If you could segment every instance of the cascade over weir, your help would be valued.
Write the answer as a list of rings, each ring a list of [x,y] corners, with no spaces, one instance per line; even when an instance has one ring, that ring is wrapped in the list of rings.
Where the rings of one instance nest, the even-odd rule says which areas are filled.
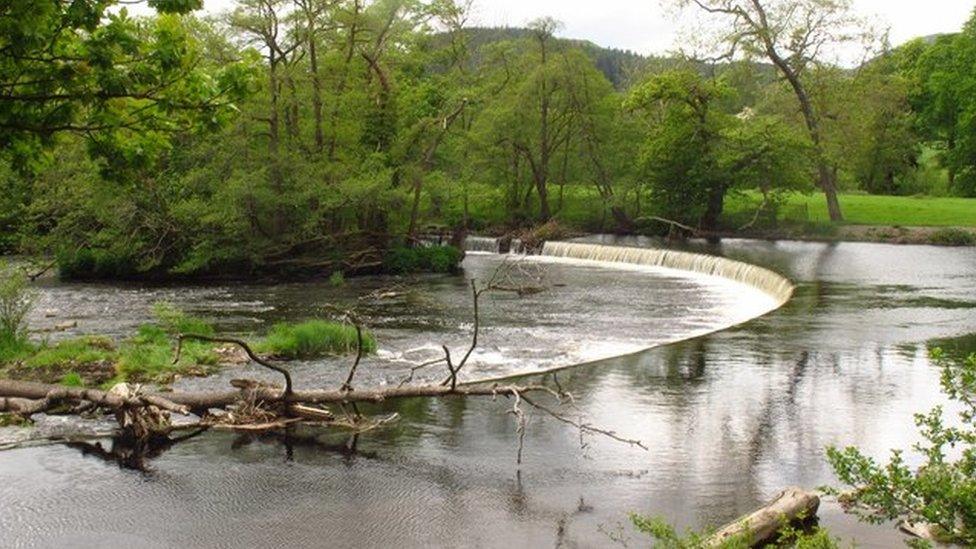
[[[789,301],[794,293],[795,287],[789,279],[771,270],[747,263],[717,256],[657,248],[642,248],[559,241],[549,241],[544,244],[540,256],[648,266],[673,269],[720,277],[757,288],[775,299],[778,307]],[[499,253],[501,249],[500,239],[470,236],[465,241],[466,251],[473,252]]]

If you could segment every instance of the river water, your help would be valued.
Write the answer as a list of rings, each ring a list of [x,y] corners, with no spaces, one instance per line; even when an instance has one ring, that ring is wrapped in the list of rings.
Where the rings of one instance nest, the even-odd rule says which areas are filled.
[[[823,457],[824,446],[856,444],[878,457],[915,441],[911,415],[939,403],[938,372],[926,356],[934,344],[959,354],[973,349],[976,330],[976,250],[861,244],[726,241],[717,245],[694,243],[691,247],[769,267],[797,281],[797,295],[784,308],[735,328],[559,373],[559,378],[589,422],[645,442],[648,452],[600,438],[581,439],[576,429],[531,412],[522,467],[515,465],[516,439],[506,403],[485,400],[413,401],[387,405],[380,411],[400,413],[401,422],[359,438],[352,453],[344,440],[314,432],[259,439],[210,432],[176,445],[149,463],[149,472],[124,469],[89,449],[56,445],[0,452],[0,535],[4,546],[67,546],[229,547],[260,545],[353,547],[374,546],[608,546],[614,537],[637,539],[626,522],[628,512],[660,515],[683,527],[717,524],[743,514],[787,485],[814,487],[833,481]],[[760,313],[769,304],[752,290],[695,275],[606,268],[538,260],[530,269],[552,289],[530,297],[495,297],[484,303],[485,345],[471,374],[506,375],[522,367],[537,370],[637,349],[710,331]],[[277,319],[311,316],[322,301],[361,305],[380,340],[381,353],[365,369],[376,383],[395,381],[406,364],[420,359],[439,340],[462,348],[469,329],[470,302],[464,277],[424,277],[392,301],[357,299],[365,293],[390,286],[389,279],[367,279],[336,289],[323,285],[169,288],[51,285],[37,320],[40,324],[77,316],[78,330],[125,332],[146,318],[149,303],[163,299],[214,317],[225,331],[249,332]],[[901,540],[893,528],[861,526],[828,503],[820,515],[834,533],[868,548],[897,546]],[[344,362],[323,361],[295,366],[300,382],[334,382]],[[501,258],[471,255],[465,262],[466,277],[490,278]],[[650,240],[591,237],[589,241],[635,246],[656,246]],[[182,381],[189,386],[220,384],[239,370],[214,379]]]

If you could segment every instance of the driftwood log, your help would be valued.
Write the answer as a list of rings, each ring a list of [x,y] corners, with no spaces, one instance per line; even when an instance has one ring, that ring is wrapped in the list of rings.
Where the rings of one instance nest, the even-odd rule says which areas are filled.
[[[761,508],[719,529],[705,544],[709,547],[719,547],[733,539],[745,539],[751,547],[760,546],[772,540],[782,529],[786,525],[798,520],[810,519],[816,515],[820,502],[819,496],[795,487],[784,490],[772,501]]]

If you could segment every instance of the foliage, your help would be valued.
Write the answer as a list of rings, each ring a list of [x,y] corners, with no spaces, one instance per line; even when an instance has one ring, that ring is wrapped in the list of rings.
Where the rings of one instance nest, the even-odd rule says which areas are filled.
[[[726,539],[719,545],[709,544],[711,531],[698,532],[690,530],[682,534],[666,521],[657,517],[647,517],[633,513],[630,520],[638,531],[653,538],[655,547],[666,549],[704,549],[710,547],[720,547],[724,549],[745,549],[753,546],[751,539],[747,534]],[[788,524],[784,524],[775,542],[768,544],[772,547],[803,549],[835,549],[840,546],[838,540],[834,538],[824,529],[816,527],[811,530],[800,529]]]
[[[971,246],[976,245],[976,236],[973,232],[962,229],[949,227],[941,229],[933,233],[930,237],[930,242],[933,244],[949,246]]]
[[[894,450],[888,463],[882,464],[853,447],[842,449],[828,448],[828,458],[840,481],[853,488],[851,492],[840,494],[858,516],[867,521],[878,522],[900,518],[915,522],[920,521],[935,525],[942,536],[955,543],[970,545],[976,543],[976,416],[976,354],[961,361],[950,360],[937,350],[932,355],[942,368],[941,385],[946,396],[959,406],[958,422],[947,422],[941,406],[925,414],[916,414],[915,421],[923,441],[913,446],[922,461],[918,467],[911,466],[903,450]]]
[[[780,201],[783,193],[806,186],[811,177],[810,152],[805,140],[776,117],[756,115],[750,111],[744,111],[737,116],[722,111],[719,105],[734,93],[722,79],[707,79],[689,70],[679,70],[654,76],[633,90],[628,100],[628,107],[644,111],[651,121],[641,160],[651,186],[655,209],[665,218],[714,230],[723,212],[726,196],[730,191],[759,190],[767,201]]]
[[[951,190],[959,196],[976,196],[976,93],[976,77],[972,69],[976,61],[976,10],[960,34],[939,36],[930,45],[919,42],[911,44],[904,53],[906,70],[914,84],[910,98],[914,110],[918,117],[918,128],[922,135],[933,142],[939,149],[939,161],[948,171]]]
[[[0,115],[0,252],[54,255],[65,278],[181,277],[360,274],[384,265],[402,273],[427,266],[396,247],[429,227],[508,233],[554,219],[571,230],[630,232],[653,215],[711,228],[736,228],[751,221],[757,209],[724,217],[726,202],[734,209],[758,193],[769,217],[798,199],[789,193],[835,180],[842,190],[890,194],[968,194],[974,164],[973,22],[961,33],[888,51],[852,71],[833,66],[814,43],[864,36],[865,27],[852,26],[848,2],[763,0],[757,3],[709,0],[705,6],[764,5],[775,24],[764,32],[710,34],[709,30],[742,30],[743,20],[710,14],[701,50],[725,54],[729,39],[744,47],[734,59],[711,62],[607,52],[585,42],[556,38],[558,22],[543,18],[522,29],[465,29],[467,3],[459,0],[385,2],[280,0],[240,0],[222,21],[193,18],[199,0],[154,1],[155,12],[134,18],[118,0],[69,2],[15,2],[4,11],[0,69],[10,87]],[[810,117],[797,107],[796,85],[807,92]],[[948,224],[927,215],[924,224]],[[757,40],[765,32],[775,48]],[[769,63],[777,53],[783,65]]]
[[[218,68],[200,63],[200,51],[186,22],[185,14],[202,6],[200,0],[160,0],[149,2],[159,13],[151,18],[131,17],[118,0],[79,0],[72,2],[44,2],[18,1],[5,3],[0,25],[0,78],[5,84],[4,100],[0,106],[0,144],[18,167],[29,170],[45,148],[53,145],[56,135],[67,132],[85,136],[92,154],[102,159],[105,171],[117,177],[134,165],[151,166],[157,153],[166,149],[175,130],[209,130],[232,111],[232,102],[246,88],[246,71],[235,61]]]
[[[384,266],[389,272],[401,274],[420,272],[447,273],[453,273],[457,271],[463,256],[460,250],[452,246],[423,246],[410,248],[401,246],[395,248],[389,252],[384,260]]]
[[[25,274],[16,268],[0,263],[0,359],[18,354],[28,347],[27,336],[27,316],[33,307],[35,298]]]
[[[337,354],[355,353],[358,347],[357,333],[355,326],[321,320],[310,320],[298,324],[280,323],[273,326],[265,338],[256,343],[257,352],[270,354],[280,358],[291,359],[308,359]],[[375,336],[363,330],[363,349],[365,353],[374,353],[377,348]]]

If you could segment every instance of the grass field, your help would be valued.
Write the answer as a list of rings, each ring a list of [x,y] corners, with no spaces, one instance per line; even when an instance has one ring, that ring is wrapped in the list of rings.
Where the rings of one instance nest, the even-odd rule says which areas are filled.
[[[841,195],[840,200],[846,223],[852,224],[917,227],[976,227],[976,199],[954,198],[879,196],[856,194]],[[781,209],[790,220],[818,223],[829,221],[824,196],[819,194],[793,195]],[[725,211],[731,216],[740,217],[754,211],[760,201],[758,195],[729,197]]]

